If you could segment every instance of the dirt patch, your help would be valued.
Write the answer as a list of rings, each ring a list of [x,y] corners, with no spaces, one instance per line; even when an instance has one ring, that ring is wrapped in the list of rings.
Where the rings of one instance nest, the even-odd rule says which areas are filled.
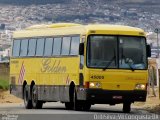
[[[146,110],[152,113],[160,114],[160,99],[158,93],[159,95],[158,90],[159,89],[154,90],[156,91],[156,95],[158,96],[154,97],[151,90],[150,94],[147,96],[146,102],[136,102],[132,105],[134,105],[134,107]]]
[[[147,107],[151,107],[156,106],[160,104],[160,99],[157,97],[147,97],[147,98],[146,102],[135,102],[133,105],[137,107],[144,107],[142,108]]]
[[[0,103],[19,103],[23,102],[23,100],[19,98],[15,97],[15,96],[10,94],[9,91],[0,90]]]
[[[159,97],[149,97],[147,103],[146,101],[146,106],[145,104],[144,109],[152,113],[155,113],[160,115],[160,101]]]
[[[146,110],[152,113],[155,113],[160,115],[160,104],[155,106],[145,108]]]

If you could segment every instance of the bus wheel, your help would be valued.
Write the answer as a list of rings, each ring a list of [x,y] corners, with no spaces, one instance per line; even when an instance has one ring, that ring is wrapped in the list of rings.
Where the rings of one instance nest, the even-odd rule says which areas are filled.
[[[130,113],[131,109],[131,103],[129,102],[125,103],[123,103],[123,112],[126,113]]]
[[[23,96],[24,100],[24,104],[26,109],[32,109],[32,102],[29,98],[29,93],[27,85],[25,85],[24,90]]]
[[[41,109],[43,105],[43,102],[38,100],[38,92],[35,84],[32,88],[32,104],[33,108],[37,109]]]
[[[90,110],[91,106],[91,104],[89,103],[84,103],[83,106],[83,110],[86,111]]]
[[[81,101],[77,100],[77,94],[75,89],[74,92],[73,97],[74,101],[73,99],[74,103],[74,110],[79,111],[83,110],[83,103]]]
[[[73,110],[74,106],[74,103],[72,102],[65,102],[65,106],[67,110]]]

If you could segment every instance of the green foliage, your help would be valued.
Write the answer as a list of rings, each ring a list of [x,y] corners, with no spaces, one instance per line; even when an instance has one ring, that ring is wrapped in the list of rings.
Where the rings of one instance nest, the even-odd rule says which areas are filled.
[[[8,90],[9,86],[9,65],[10,64],[2,63],[0,65],[0,89]]]
[[[9,81],[7,80],[0,79],[0,89],[7,90],[9,89]]]

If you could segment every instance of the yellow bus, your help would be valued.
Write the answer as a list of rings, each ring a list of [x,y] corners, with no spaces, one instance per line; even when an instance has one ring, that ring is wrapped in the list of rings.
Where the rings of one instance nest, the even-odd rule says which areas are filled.
[[[10,59],[10,93],[24,99],[25,108],[29,109],[33,108],[37,109],[42,107],[43,103],[48,102],[60,101],[65,104],[66,109],[83,110],[89,110],[92,104],[108,104],[113,105],[123,103],[123,112],[131,112],[131,103],[138,101],[145,101],[146,99],[148,75],[148,64],[147,57],[151,56],[150,50],[150,46],[146,44],[145,32],[138,28],[119,25],[115,25],[97,24],[85,25],[70,23],[56,23],[58,24],[42,25],[35,25],[19,31],[14,32],[13,36],[12,55]]]

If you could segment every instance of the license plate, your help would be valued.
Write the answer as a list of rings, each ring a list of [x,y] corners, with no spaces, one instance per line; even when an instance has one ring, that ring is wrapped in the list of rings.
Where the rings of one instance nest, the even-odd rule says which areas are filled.
[[[124,97],[120,96],[114,96],[111,98],[116,99],[122,99]]]

